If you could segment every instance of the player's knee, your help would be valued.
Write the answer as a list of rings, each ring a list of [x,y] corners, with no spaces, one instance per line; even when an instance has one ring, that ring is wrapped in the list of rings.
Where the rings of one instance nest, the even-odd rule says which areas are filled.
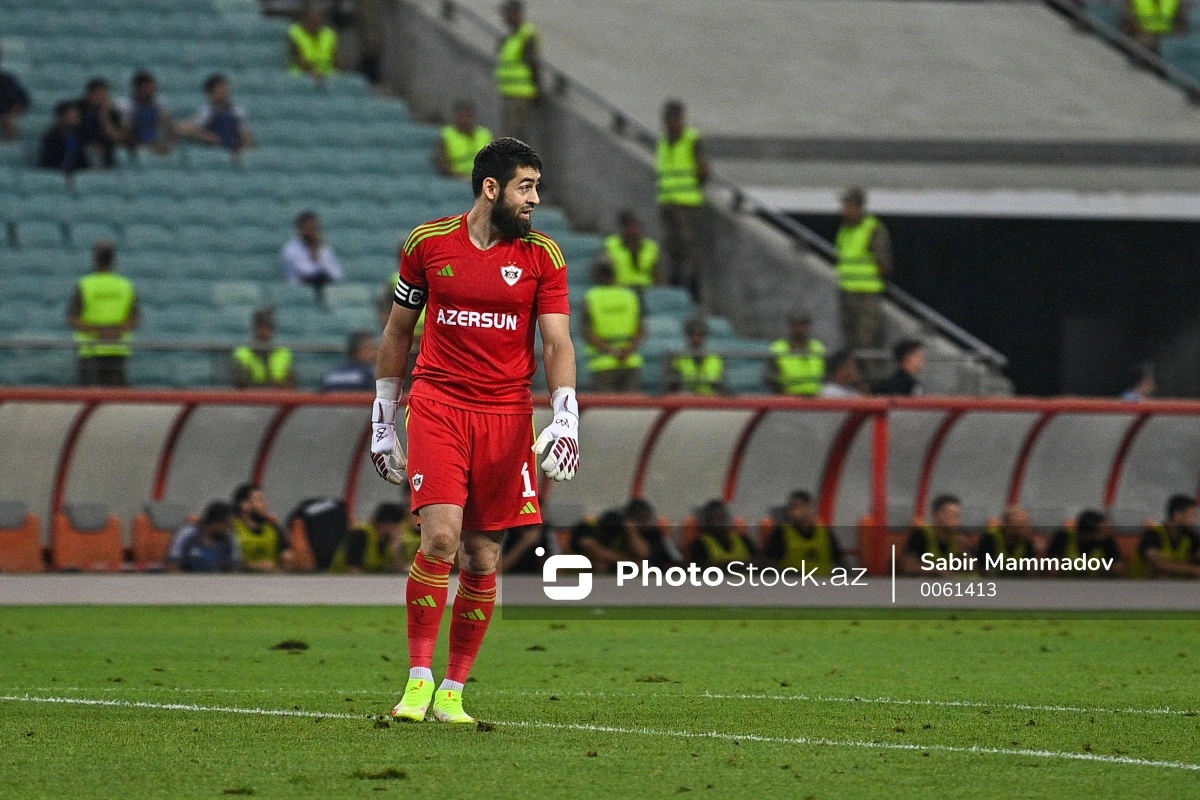
[[[429,555],[446,560],[453,560],[458,550],[459,538],[458,532],[449,528],[423,527],[421,534],[421,550]]]

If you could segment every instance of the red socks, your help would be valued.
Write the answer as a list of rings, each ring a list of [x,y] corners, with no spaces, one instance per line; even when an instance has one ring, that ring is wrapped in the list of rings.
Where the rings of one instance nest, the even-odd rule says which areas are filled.
[[[445,680],[465,684],[474,661],[480,649],[493,613],[497,592],[496,571],[481,575],[460,570],[458,591],[453,606],[453,615],[450,630],[449,659]]]
[[[406,603],[408,611],[408,636],[410,667],[431,669],[435,646],[448,594],[448,585],[452,562],[427,555],[418,549],[410,570],[406,586]]]

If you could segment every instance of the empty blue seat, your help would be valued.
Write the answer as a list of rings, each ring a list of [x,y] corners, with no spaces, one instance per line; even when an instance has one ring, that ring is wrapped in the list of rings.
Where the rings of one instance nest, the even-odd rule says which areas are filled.
[[[686,290],[676,287],[647,287],[643,292],[643,309],[646,314],[672,314],[676,315],[691,314],[693,307],[692,297]]]
[[[371,307],[379,289],[368,284],[346,282],[326,287],[324,294],[326,303],[330,308],[362,308]]]
[[[99,222],[79,222],[68,225],[68,240],[72,249],[79,250],[90,250],[97,241],[104,239],[116,242],[118,238],[117,230],[111,224]]]
[[[170,307],[177,304],[194,305],[204,305],[209,303],[211,295],[211,285],[206,281],[179,279],[164,276],[156,279],[143,279],[135,281],[135,288],[140,299],[149,306]]]
[[[249,281],[220,281],[213,284],[211,288],[212,304],[218,307],[239,306],[260,306],[263,301],[263,294],[261,286],[257,282]]]
[[[177,245],[176,237],[173,231],[163,225],[139,223],[125,225],[122,239],[125,246],[132,249],[149,250],[174,250]]]
[[[65,246],[66,242],[64,227],[61,222],[38,221],[24,221],[17,224],[16,229],[16,241],[21,248],[51,248]]]

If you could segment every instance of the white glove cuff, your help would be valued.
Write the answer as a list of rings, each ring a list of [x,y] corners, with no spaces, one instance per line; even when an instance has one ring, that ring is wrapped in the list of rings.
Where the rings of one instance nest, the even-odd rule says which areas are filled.
[[[389,401],[395,403],[398,399],[400,395],[401,385],[401,379],[393,377],[391,378],[380,378],[376,379],[377,398],[380,400]]]
[[[383,424],[394,425],[397,411],[397,402],[378,398],[374,401],[372,415],[372,422],[375,424]]]
[[[579,409],[575,389],[571,387],[559,387],[552,395],[551,402],[552,408],[556,414],[562,412],[573,414],[577,419],[579,415]]]

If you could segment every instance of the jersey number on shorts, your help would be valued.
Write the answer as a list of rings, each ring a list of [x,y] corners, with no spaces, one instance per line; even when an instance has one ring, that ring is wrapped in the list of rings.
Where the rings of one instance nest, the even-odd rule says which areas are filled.
[[[533,487],[529,472],[528,461],[522,465],[521,473],[524,486],[524,490],[522,493],[522,498],[529,498],[537,496],[537,490]]]

